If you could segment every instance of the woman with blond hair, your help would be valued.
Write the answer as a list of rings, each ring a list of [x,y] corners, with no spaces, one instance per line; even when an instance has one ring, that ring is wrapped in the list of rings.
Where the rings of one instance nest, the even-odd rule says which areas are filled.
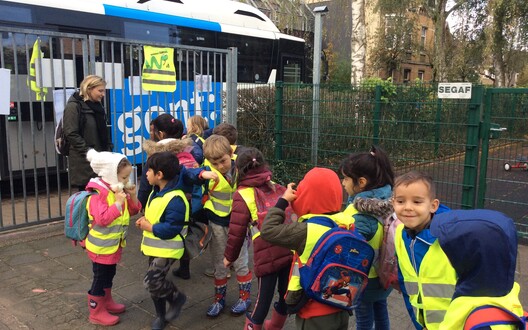
[[[69,99],[64,110],[63,125],[63,129],[66,137],[70,145],[69,150],[69,162],[70,184],[80,190],[84,190],[86,185],[90,179],[97,176],[91,168],[86,156],[87,151],[92,148],[99,152],[102,151],[111,151],[112,147],[111,141],[108,133],[107,126],[106,112],[103,106],[102,100],[105,95],[106,83],[101,77],[94,75],[89,75],[81,82],[79,90],[74,93]]]

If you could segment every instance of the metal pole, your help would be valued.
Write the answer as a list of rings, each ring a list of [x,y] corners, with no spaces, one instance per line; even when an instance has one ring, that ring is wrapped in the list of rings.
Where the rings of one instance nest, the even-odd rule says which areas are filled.
[[[227,109],[226,114],[227,116],[226,121],[236,127],[237,125],[237,111],[238,105],[237,98],[238,94],[237,89],[237,48],[235,47],[228,48],[227,63],[226,91],[227,97],[226,101]]]
[[[275,110],[275,160],[282,160],[282,154],[283,140],[282,138],[283,134],[282,129],[283,107],[283,95],[284,89],[283,82],[279,81],[276,85],[275,96],[275,105],[276,103]]]
[[[312,162],[314,166],[317,166],[318,152],[319,126],[319,116],[320,94],[320,68],[322,45],[322,15],[328,11],[327,6],[320,6],[315,8],[314,9],[315,18],[314,39],[313,70],[313,100],[312,123]]]

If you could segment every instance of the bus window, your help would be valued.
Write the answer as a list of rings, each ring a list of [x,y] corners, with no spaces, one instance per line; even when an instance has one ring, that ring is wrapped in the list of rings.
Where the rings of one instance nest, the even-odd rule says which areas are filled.
[[[169,43],[169,26],[160,26],[152,24],[144,23],[128,22],[124,22],[124,36],[126,39],[139,40],[146,40],[165,43]]]
[[[193,28],[178,27],[176,28],[171,28],[171,42],[179,44],[189,45],[194,46],[201,47],[216,48],[216,32],[204,30],[193,29]]]
[[[273,61],[273,40],[245,36],[232,34],[219,34],[218,39],[218,48],[237,47],[238,55],[238,82],[249,82],[254,83],[267,82],[268,78],[271,73]]]
[[[17,8],[10,6],[0,5],[0,21],[6,21],[15,22],[20,24],[25,23],[32,23],[31,16],[31,10],[28,8]]]
[[[282,62],[282,70],[283,74],[282,81],[289,83],[300,83],[302,76],[301,77],[302,69],[302,59],[287,57],[283,57]]]

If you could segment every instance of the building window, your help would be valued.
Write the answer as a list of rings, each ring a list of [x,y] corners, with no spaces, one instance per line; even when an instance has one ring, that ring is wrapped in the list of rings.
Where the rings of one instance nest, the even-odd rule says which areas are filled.
[[[385,35],[387,46],[389,49],[393,49],[397,47],[396,42],[397,44],[395,29],[396,29],[395,16],[394,14],[387,14],[389,15],[385,15]]]
[[[425,63],[426,61],[426,55],[424,54],[420,54],[420,61],[421,63]]]
[[[408,82],[410,81],[411,73],[411,69],[404,69],[403,80],[404,82]]]
[[[395,74],[396,74],[395,70],[391,70],[393,69],[389,70],[388,76],[393,82],[395,79]]]
[[[418,79],[422,81],[424,80],[424,76],[425,72],[423,70],[419,70],[418,73]]]
[[[421,32],[421,44],[420,44],[423,50],[425,48],[426,44],[427,27],[422,27]]]

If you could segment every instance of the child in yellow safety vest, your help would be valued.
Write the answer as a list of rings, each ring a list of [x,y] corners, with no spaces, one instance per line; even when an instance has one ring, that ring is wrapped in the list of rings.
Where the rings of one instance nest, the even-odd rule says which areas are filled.
[[[238,190],[234,193],[232,211],[229,226],[229,233],[224,255],[224,265],[227,267],[237,259],[243,246],[249,229],[251,229],[252,235],[254,258],[254,272],[258,279],[259,288],[257,301],[252,312],[246,314],[246,321],[244,329],[253,330],[261,330],[263,325],[268,330],[282,329],[287,317],[287,308],[284,297],[286,293],[292,257],[292,253],[289,249],[273,245],[263,240],[258,232],[260,216],[257,212],[265,212],[264,208],[258,206],[264,201],[256,201],[256,194],[269,196],[270,207],[274,205],[285,188],[276,184],[271,181],[272,174],[266,163],[262,154],[258,149],[250,147],[244,149],[238,156],[236,164],[238,171]],[[278,301],[274,305],[271,320],[264,321],[267,315],[274,296],[276,285],[278,293]],[[280,191],[278,187],[282,187]]]
[[[116,273],[116,265],[120,261],[123,249],[126,245],[126,237],[130,216],[138,213],[141,209],[141,205],[136,196],[136,186],[128,183],[132,168],[131,164],[123,154],[108,152],[98,152],[94,149],[90,149],[87,153],[86,157],[91,167],[98,177],[90,179],[85,189],[96,193],[89,197],[87,204],[88,215],[90,220],[89,227],[89,232],[82,244],[86,249],[88,255],[91,260],[94,275],[92,285],[88,292],[89,314],[89,321],[94,324],[107,325],[113,325],[119,322],[119,317],[115,315],[125,311],[125,305],[116,303],[113,299],[112,294],[113,279]]]
[[[343,193],[341,184],[338,176],[333,170],[317,167],[310,170],[299,183],[296,190],[293,183],[289,183],[285,193],[278,201],[274,207],[270,208],[264,220],[261,230],[262,238],[272,244],[293,250],[304,265],[310,256],[319,238],[331,229],[326,226],[317,224],[311,221],[323,218],[332,220],[337,224],[349,228],[352,222],[350,217],[340,212],[343,200]],[[302,288],[299,268],[294,264],[291,272],[285,299],[288,306],[288,314],[296,314],[296,329],[319,329],[338,330],[347,329],[350,316],[348,312],[340,308],[322,303],[308,297]],[[299,217],[298,221],[288,224],[284,223],[286,213],[285,211],[290,202],[294,213]]]
[[[145,206],[145,215],[136,221],[136,226],[144,231],[140,250],[149,258],[149,267],[144,279],[144,284],[149,292],[154,303],[157,317],[152,324],[152,329],[163,329],[167,323],[176,319],[179,315],[186,298],[185,294],[179,291],[172,281],[167,280],[167,275],[172,264],[184,255],[184,240],[187,234],[187,224],[189,220],[190,210],[189,203],[182,189],[183,185],[180,172],[184,171],[179,164],[177,156],[172,152],[162,152],[151,155],[148,159],[146,176],[150,185],[154,186]],[[206,172],[203,177],[208,177]],[[168,309],[165,308],[168,301]]]
[[[204,210],[210,226],[212,235],[209,249],[213,255],[215,298],[213,303],[208,309],[206,315],[213,318],[218,316],[225,306],[225,298],[226,294],[228,269],[224,264],[224,252],[228,237],[228,232],[233,199],[233,195],[237,188],[237,172],[232,150],[228,140],[223,136],[214,134],[205,140],[204,147],[204,154],[207,166],[200,169],[189,169],[191,184],[201,183],[205,185],[205,196]],[[244,244],[237,259],[233,262],[239,286],[239,298],[231,308],[231,314],[236,315],[243,315],[251,305],[250,294],[252,275],[248,267],[248,246]],[[216,180],[209,180],[203,175],[209,170],[216,174]]]
[[[396,228],[395,239],[395,250],[398,260],[400,288],[410,317],[417,329],[437,330],[444,318],[453,296],[458,275],[440,246],[437,237],[432,234],[430,228],[433,217],[437,214],[445,212],[447,208],[441,205],[436,197],[435,188],[433,180],[429,175],[415,171],[411,171],[396,178],[393,190],[393,207],[398,219],[403,223]]]
[[[206,129],[203,133],[203,137],[207,138],[213,134],[220,135],[224,137],[228,140],[232,150],[232,159],[237,160],[238,154],[242,148],[241,146],[237,145],[238,132],[237,128],[233,125],[228,123],[220,123],[212,129]],[[204,272],[205,276],[214,277],[215,270],[213,266],[214,266],[214,260],[211,254],[211,266],[206,268]],[[231,277],[230,271],[227,272],[227,278]],[[204,165],[208,165],[207,160]],[[234,269],[231,266],[230,269]]]
[[[526,321],[523,317],[523,308],[519,299],[520,286],[515,281],[517,254],[517,230],[512,219],[498,211],[479,209],[472,210],[456,210],[435,216],[431,224],[431,233],[436,236],[441,247],[449,259],[457,273],[458,277],[453,297],[443,321],[440,325],[439,330],[464,329],[482,329],[503,330],[524,329]]]

